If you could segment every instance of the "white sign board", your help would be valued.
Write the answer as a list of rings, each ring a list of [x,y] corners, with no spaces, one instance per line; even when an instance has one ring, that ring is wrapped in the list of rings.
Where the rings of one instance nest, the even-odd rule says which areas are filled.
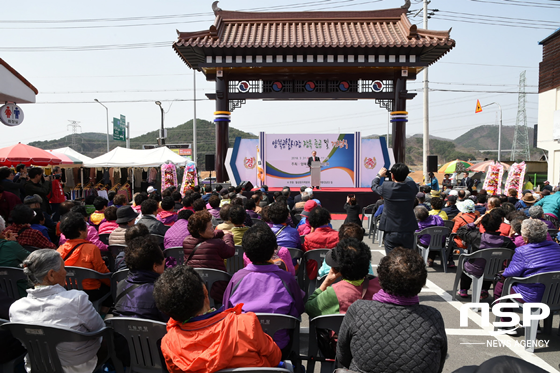
[[[0,121],[4,124],[8,126],[17,126],[23,122],[24,118],[24,114],[22,109],[17,105],[12,103],[8,103],[0,108]]]

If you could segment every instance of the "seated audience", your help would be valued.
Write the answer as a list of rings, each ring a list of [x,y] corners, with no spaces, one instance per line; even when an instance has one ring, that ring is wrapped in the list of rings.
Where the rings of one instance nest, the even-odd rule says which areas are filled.
[[[442,210],[443,205],[444,201],[439,197],[432,197],[430,203],[431,201],[431,208],[433,208],[429,211],[429,215],[435,215],[439,217],[443,220],[448,220],[448,217],[445,211]]]
[[[174,205],[174,211],[177,212],[183,208],[182,201],[182,197],[180,192],[178,191],[173,191],[171,195],[172,199],[173,197]]]
[[[142,218],[137,222],[147,226],[151,234],[156,234],[164,236],[166,232],[169,228],[162,223],[156,218],[156,214],[158,210],[159,206],[158,201],[150,198],[142,202],[141,206]]]
[[[229,213],[230,209],[232,205],[231,204],[227,204],[222,207],[220,211],[220,218],[222,222],[216,225],[215,229],[218,230],[231,233],[231,229],[235,226],[231,223]]]
[[[252,219],[260,219],[259,213],[258,215],[256,211],[257,206],[254,199],[250,198],[252,199],[247,199],[247,201],[245,201],[244,207],[248,216]]]
[[[381,260],[378,269],[379,281],[382,289],[373,296],[373,301],[358,300],[349,307],[342,323],[338,338],[336,358],[343,367],[356,371],[372,373],[422,372],[427,373],[442,372],[447,353],[447,341],[444,322],[440,312],[432,307],[419,304],[418,296],[427,279],[427,271],[421,255],[407,248],[397,247]]]
[[[208,202],[211,208],[207,211],[216,219],[220,219],[220,200],[219,196],[215,195],[213,195],[209,197]]]
[[[100,227],[98,226],[105,221],[105,217],[104,212],[108,205],[108,201],[104,198],[100,197],[96,197],[93,202],[94,208],[95,206],[95,211],[89,216],[89,220],[90,224],[96,227]]]
[[[227,271],[223,260],[232,257],[235,253],[235,247],[233,241],[233,236],[218,229],[214,230],[211,223],[211,215],[206,211],[201,211],[192,215],[188,220],[188,229],[191,235],[186,237],[183,243],[184,255],[184,264],[197,268],[210,268]],[[211,297],[219,302],[223,299],[223,293],[228,283],[216,282],[211,290]]]
[[[23,264],[25,273],[34,288],[27,290],[28,296],[18,300],[11,305],[9,312],[11,322],[63,327],[82,332],[94,332],[105,327],[104,322],[93,306],[84,292],[76,290],[68,290],[64,288],[66,277],[65,265],[58,252],[48,249],[41,249],[30,254]],[[64,373],[83,372],[93,372],[98,362],[97,355],[101,345],[101,337],[83,342],[71,342],[63,343],[57,346],[58,353]],[[77,219],[85,224],[81,216]]]
[[[275,253],[278,248],[276,237],[269,227],[263,224],[257,224],[247,230],[244,236],[242,245],[246,255],[251,262],[244,268],[235,273],[224,293],[223,304],[227,309],[237,304],[243,304],[243,312],[276,313],[294,316],[299,319],[304,310],[303,299],[305,294],[299,287],[293,274],[285,271],[272,261]],[[283,355],[286,359],[291,348],[289,344],[290,338],[286,330],[277,332],[274,336],[274,340],[283,351]]]
[[[467,224],[474,223],[477,218],[477,211],[473,201],[469,200],[465,200],[465,201],[457,205],[460,212],[454,219],[454,226],[451,233],[457,233],[458,229]],[[463,242],[459,237],[455,237],[455,245],[459,248],[465,249],[467,248]]]
[[[239,205],[233,205],[230,207],[229,214],[231,223],[234,225],[231,230],[231,234],[233,235],[234,245],[241,245],[243,237],[245,233],[250,227],[245,226],[244,223],[247,215],[243,207]]]
[[[560,271],[560,246],[556,243],[547,240],[547,227],[545,223],[536,219],[527,219],[522,221],[521,232],[525,245],[516,248],[513,257],[511,261],[503,273],[503,277],[528,277],[539,273]],[[523,298],[523,302],[530,303],[540,302],[544,293],[545,288],[543,284],[534,283],[536,284],[522,284],[512,285],[513,292],[521,294]],[[503,283],[499,281],[493,294],[497,300],[501,295]]]
[[[120,282],[118,286],[117,296],[114,307],[114,315],[122,317],[134,317],[158,321],[167,322],[169,318],[158,310],[153,297],[154,283],[164,271],[165,263],[163,254],[155,238],[140,236],[129,241],[125,250],[124,259],[127,267],[130,271],[126,281]]]
[[[371,251],[366,244],[354,238],[349,238],[339,241],[338,245],[327,253],[325,261],[331,268],[326,278],[318,289],[310,295],[305,305],[305,310],[310,319],[318,316],[338,313],[343,314],[347,312],[348,307],[358,299],[371,300],[374,294],[380,290],[379,280],[369,274],[371,259]],[[341,277],[343,281],[334,282]]]
[[[96,197],[97,198],[95,195],[88,195],[84,200],[85,208],[87,215],[88,216],[95,212],[95,207],[93,204],[93,203]],[[111,206],[111,197],[108,205]]]
[[[157,220],[161,221],[165,226],[172,227],[177,220],[177,213],[174,211],[175,203],[171,196],[167,196],[162,198],[161,207],[162,211],[157,214]]]
[[[301,241],[299,233],[296,229],[291,227],[288,223],[289,211],[285,203],[281,202],[276,202],[270,205],[267,210],[267,216],[273,224],[271,228],[273,233],[276,235],[277,242],[279,247],[294,248],[301,248]]]
[[[301,199],[297,202],[295,203],[293,209],[291,210],[295,213],[301,213],[301,211],[303,211],[305,203],[310,199],[310,196],[305,192],[304,191],[302,195],[301,193]]]
[[[119,227],[112,231],[109,237],[109,245],[125,245],[125,236],[127,229],[135,225],[135,221],[138,215],[130,206],[125,206],[118,209],[116,214],[117,216],[116,222]]]
[[[5,231],[5,223],[2,217],[0,215],[0,231],[4,231],[2,235],[0,233],[0,266],[20,268],[22,263],[30,253],[17,242],[15,234],[10,230]],[[26,296],[25,290],[28,286],[26,281],[21,280],[18,281],[18,285],[20,296]]]
[[[118,194],[114,191],[109,191],[108,193],[108,197],[109,203],[108,201],[108,206],[113,206],[114,204],[114,197]]]
[[[426,197],[425,193],[419,192],[418,192],[416,196],[417,201],[419,205],[421,205],[425,206],[428,211],[429,209],[430,211],[431,207],[426,201]]]
[[[237,205],[242,207],[245,212],[244,206],[247,199],[235,198],[231,201],[231,205]],[[252,218],[246,213],[245,214],[245,219],[243,223],[246,227],[251,227],[253,224]]]
[[[64,261],[64,265],[86,268],[102,273],[110,273],[103,260],[99,248],[94,244],[87,240],[88,231],[88,227],[83,215],[77,212],[71,212],[64,215],[61,221],[61,231],[67,239],[57,250]],[[85,279],[82,283],[84,291],[88,294],[89,298],[92,302],[101,298],[105,295],[110,292],[110,279],[104,279],[100,280],[94,279]],[[109,296],[103,303],[102,313],[106,313],[112,304],[112,300]]]
[[[258,319],[254,313],[242,313],[241,304],[229,309],[211,309],[207,290],[203,281],[193,268],[186,266],[177,266],[164,272],[155,283],[154,296],[158,309],[170,317],[167,326],[167,333],[161,341],[161,348],[169,373],[192,372],[205,372],[212,373],[226,368],[247,367],[274,367],[280,363],[281,351],[271,337],[263,332]]]
[[[492,211],[483,216],[480,223],[485,229],[485,234],[476,229],[475,223],[470,223],[460,228],[457,232],[459,238],[463,241],[466,246],[472,245],[472,252],[489,248],[506,248],[515,250],[515,245],[509,237],[500,236],[499,229],[503,219],[497,208],[496,211]],[[484,259],[470,259],[464,263],[464,270],[470,274],[479,277],[483,275],[486,262]],[[462,273],[460,285],[460,289],[457,294],[464,298],[468,297],[468,290],[473,280],[464,273]],[[484,281],[482,285],[481,300],[488,298],[488,291],[492,283],[491,281]]]
[[[53,249],[57,246],[54,244],[39,231],[32,228],[30,224],[35,214],[33,210],[26,205],[21,204],[14,207],[11,213],[11,216],[13,223],[7,227],[2,233],[5,235],[8,230],[17,235],[17,242],[22,246],[31,246],[39,248],[46,248]]]
[[[41,209],[37,208],[38,209],[33,209],[34,215],[31,221],[30,227],[42,233],[45,238],[52,242],[50,238],[48,228],[44,225],[45,223],[45,218],[43,214]]]
[[[479,193],[476,198],[476,201],[475,210],[479,212],[480,215],[482,215],[486,213],[486,210],[487,196],[488,195]]]
[[[105,222],[101,223],[99,227],[98,234],[109,234],[119,227],[118,223],[116,222],[117,218],[117,209],[115,206],[111,206],[104,209]]]
[[[424,205],[419,205],[414,208],[414,212],[418,223],[418,229],[414,232],[419,232],[429,227],[444,226],[443,220],[439,216],[435,215],[429,215],[429,211],[427,209]],[[417,245],[421,247],[428,248],[430,244],[431,240],[431,236],[427,234],[424,234],[417,237]],[[436,256],[439,253],[435,251],[430,251],[428,254],[428,267],[433,267],[433,263]],[[442,258],[442,261],[448,259],[446,258]],[[445,237],[442,239],[445,240]]]
[[[132,207],[137,213],[141,213],[141,204],[144,200],[148,199],[147,194],[143,193],[136,193],[133,198],[133,203]]]
[[[308,218],[311,212],[314,208],[318,206],[316,200],[311,200],[304,203],[304,209],[301,214],[301,218],[298,224],[297,228],[299,236],[305,236],[310,233],[311,233],[312,229]]]
[[[79,206],[77,205],[71,208],[71,212],[76,212],[82,214],[83,218],[86,223],[87,233],[87,240],[99,248],[102,252],[107,252],[109,246],[100,241],[98,231],[94,227],[87,224],[88,217],[84,206]],[[60,237],[59,244],[62,245],[66,242],[67,238],[66,238],[64,233],[61,227],[61,233]],[[62,204],[61,205],[61,211],[62,209]]]
[[[547,229],[556,229],[556,228],[552,222],[545,219],[544,216],[544,212],[542,207],[540,206],[533,206],[529,208],[529,217],[536,220],[539,220],[545,223],[547,227]]]
[[[165,249],[177,247],[182,247],[185,238],[191,234],[188,230],[188,219],[194,213],[190,210],[182,210],[177,215],[178,219],[174,225],[166,231],[164,238],[164,247]]]
[[[321,207],[316,207],[310,212],[309,221],[313,231],[306,236],[303,246],[305,252],[316,249],[331,249],[337,245],[339,240],[338,236],[338,232],[328,226],[331,220],[331,216],[329,211]],[[307,262],[307,271],[309,279],[314,280],[317,276],[318,267],[316,261],[311,260]]]
[[[460,211],[458,209],[456,205],[457,200],[457,196],[455,195],[449,195],[447,198],[447,202],[446,207],[443,208],[443,210],[449,218],[446,220],[452,220],[454,219],[456,215],[458,215]]]
[[[352,223],[361,224],[360,214],[361,212],[360,206],[357,202],[355,194],[349,194],[347,198],[346,202],[344,206],[344,210],[346,211],[347,215],[343,223]]]
[[[518,197],[518,193],[517,189],[513,188],[510,188],[508,191],[507,203],[508,201],[514,205],[520,200],[516,197]]]
[[[203,210],[206,211],[206,203],[202,198],[198,198],[194,200],[192,205],[194,210],[194,212],[203,211]]]
[[[528,192],[524,193],[522,198],[515,204],[515,208],[518,210],[525,211],[529,209],[533,204],[537,202],[537,201],[531,192]]]
[[[228,190],[224,189],[225,190],[222,190],[220,194],[222,198],[221,199],[220,204],[220,208],[227,204],[230,204],[231,200],[235,195],[233,195],[233,197],[229,194],[231,194]]]
[[[506,211],[501,207],[500,207],[495,208],[489,211],[494,211],[494,213],[498,215],[502,220],[502,222],[498,230],[499,233],[503,236],[509,237],[510,233],[511,227],[505,220],[506,215]],[[475,225],[479,224],[479,231],[484,234],[485,230],[484,226],[480,224],[481,219],[483,219],[481,217],[475,221]],[[507,202],[503,204],[507,207]],[[511,212],[513,211],[508,211]]]

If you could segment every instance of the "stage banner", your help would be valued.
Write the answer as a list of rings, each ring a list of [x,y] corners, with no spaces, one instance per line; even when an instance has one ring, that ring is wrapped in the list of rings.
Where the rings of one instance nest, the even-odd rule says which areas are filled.
[[[361,140],[360,163],[360,187],[371,187],[371,183],[381,168],[385,166],[385,155],[388,154],[384,139],[366,139],[362,138]]]
[[[230,180],[235,180],[237,186],[243,181],[249,181],[256,186],[261,184],[257,182],[257,149],[259,145],[259,139],[243,139],[237,137],[234,144],[230,165],[233,173],[233,175],[229,175]]]
[[[522,197],[523,183],[525,177],[526,167],[525,161],[520,163],[514,163],[509,169],[504,190],[507,192],[511,189],[515,189],[518,193],[518,197],[520,198]]]
[[[355,134],[264,134],[264,156],[266,179],[266,184],[270,187],[281,187],[285,186],[296,187],[303,185],[310,185],[310,170],[306,163],[311,155],[312,151],[316,151],[321,162],[328,163],[321,168],[321,187],[355,187],[354,165],[355,161]]]

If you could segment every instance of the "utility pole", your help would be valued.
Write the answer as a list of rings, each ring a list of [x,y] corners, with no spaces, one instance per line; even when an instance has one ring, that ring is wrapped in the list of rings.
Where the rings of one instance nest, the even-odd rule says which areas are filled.
[[[77,146],[76,138],[79,131],[80,133],[81,131],[81,126],[78,124],[80,123],[79,121],[69,120],[70,124],[67,125],[67,129],[69,126],[72,130],[72,142],[70,147],[76,150]]]
[[[530,161],[530,152],[528,130],[527,125],[526,102],[526,71],[523,71],[520,75],[518,101],[518,109],[511,156],[511,161],[521,160],[526,161]]]
[[[131,123],[127,122],[126,127],[126,147],[127,149],[130,148],[130,124]]]
[[[426,66],[423,72],[423,140],[423,172],[425,184],[429,183],[428,178],[427,158],[429,154],[429,95],[428,72],[428,67]],[[423,27],[426,31],[428,28],[428,0],[423,0]]]
[[[197,157],[197,125],[196,127],[197,122],[196,105],[197,107],[196,96],[196,70],[193,69],[193,91],[194,97],[193,102],[194,106],[193,127],[193,141],[192,148],[193,146],[192,153],[193,161],[198,164]]]

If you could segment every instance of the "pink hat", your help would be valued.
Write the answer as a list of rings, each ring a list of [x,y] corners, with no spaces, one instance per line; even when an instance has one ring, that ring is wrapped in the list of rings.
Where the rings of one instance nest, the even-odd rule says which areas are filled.
[[[305,216],[309,216],[310,211],[314,208],[317,207],[317,202],[313,200],[309,200],[305,203],[304,207],[304,211],[301,214]]]

